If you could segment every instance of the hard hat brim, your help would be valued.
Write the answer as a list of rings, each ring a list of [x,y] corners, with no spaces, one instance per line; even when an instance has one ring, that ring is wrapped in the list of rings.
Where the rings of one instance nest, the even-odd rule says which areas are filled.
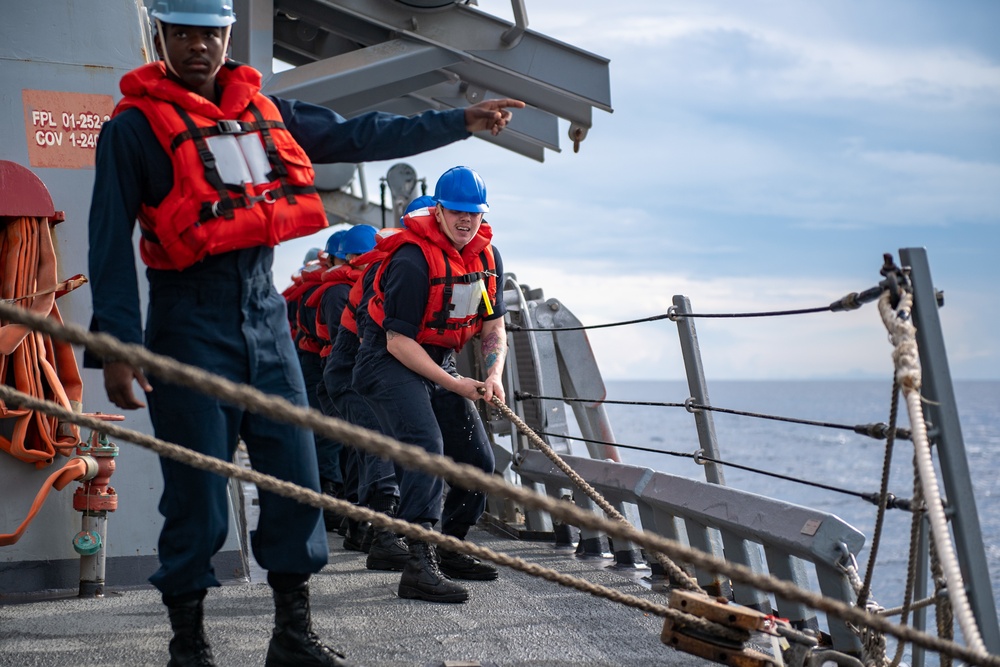
[[[476,213],[484,213],[489,211],[489,207],[487,203],[480,204],[476,204],[465,202],[457,202],[438,200],[438,203],[443,207],[452,210]]]
[[[175,12],[167,13],[155,12],[151,12],[152,16],[164,23],[175,25],[186,25],[202,27],[226,27],[234,24],[236,20],[235,16],[216,16],[197,13]]]

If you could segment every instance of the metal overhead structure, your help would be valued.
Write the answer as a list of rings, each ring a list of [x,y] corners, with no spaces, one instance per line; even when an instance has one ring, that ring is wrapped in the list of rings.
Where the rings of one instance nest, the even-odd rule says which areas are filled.
[[[233,58],[251,64],[265,75],[264,92],[325,105],[348,117],[375,109],[409,115],[429,109],[459,108],[492,97],[515,97],[529,104],[497,138],[481,132],[479,138],[541,162],[546,149],[560,151],[559,118],[569,121],[569,138],[576,143],[584,139],[591,126],[593,108],[611,112],[608,60],[528,29],[524,0],[512,0],[514,24],[456,0],[235,0],[234,8],[239,19],[233,30]],[[273,57],[293,65],[293,69],[272,73]]]

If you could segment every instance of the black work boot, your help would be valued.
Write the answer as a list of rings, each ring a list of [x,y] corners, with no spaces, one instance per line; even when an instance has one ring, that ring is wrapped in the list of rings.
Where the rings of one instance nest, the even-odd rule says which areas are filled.
[[[325,509],[323,511],[325,529],[328,532],[337,532],[345,517],[334,511]],[[343,486],[325,478],[321,480],[321,490],[323,494],[339,499],[343,499]]]
[[[497,568],[470,555],[451,551],[442,548],[438,550],[440,570],[449,577],[455,579],[489,581],[499,578]]]
[[[370,553],[376,535],[378,531],[369,523],[362,534],[360,546],[360,550],[366,554]]]
[[[215,663],[211,649],[204,634],[203,623],[203,602],[204,594],[199,598],[177,602],[164,600],[173,632],[173,636],[169,643],[169,660],[168,667],[214,667]]]
[[[395,496],[382,493],[377,493],[369,500],[368,505],[370,509],[384,514],[390,517],[396,517],[399,499]],[[374,542],[383,529],[378,529],[370,524],[368,530],[364,532],[361,543],[361,548],[366,554],[370,554]],[[400,557],[400,567],[373,567],[369,564],[368,569],[385,569],[398,571],[402,570],[407,554],[406,544],[402,537],[397,536],[402,550]],[[398,541],[394,539],[383,538],[382,546],[383,550],[375,559],[385,559],[384,547],[389,546],[389,542]]]
[[[365,563],[368,570],[403,571],[409,558],[408,546],[405,538],[387,530],[372,531],[375,535]]]
[[[366,522],[359,522],[349,519],[347,521],[347,530],[344,538],[343,547],[345,550],[358,551],[363,551],[363,544],[365,532],[370,529],[370,523]]]
[[[403,570],[398,590],[399,598],[415,599],[433,602],[452,603],[465,602],[468,598],[468,592],[464,587],[448,578],[438,567],[436,555],[432,546],[422,541],[410,541],[408,547],[409,557]]]
[[[348,662],[343,655],[323,644],[311,627],[308,583],[303,583],[289,592],[281,593],[274,589],[275,615],[275,625],[266,656],[265,667],[351,667],[352,663]]]

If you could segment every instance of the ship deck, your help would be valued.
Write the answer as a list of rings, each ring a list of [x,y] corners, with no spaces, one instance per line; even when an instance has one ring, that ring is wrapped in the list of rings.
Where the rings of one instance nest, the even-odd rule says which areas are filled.
[[[399,573],[367,571],[362,553],[343,550],[341,536],[330,534],[330,563],[310,581],[315,632],[361,666],[489,665],[505,667],[657,665],[695,667],[712,664],[661,644],[662,618],[506,569],[495,582],[469,582],[470,600],[463,604],[437,604],[399,599],[396,594]],[[124,590],[109,589],[104,599],[50,598],[0,606],[0,665],[166,665],[170,633],[166,613],[156,590],[147,587]],[[212,590],[206,600],[206,631],[219,665],[263,664],[274,615],[268,587],[259,576],[260,581],[231,584]],[[665,597],[642,581],[640,573],[606,567],[613,561],[585,560],[545,543],[511,540],[476,528],[469,536],[476,543],[631,594],[665,601]]]

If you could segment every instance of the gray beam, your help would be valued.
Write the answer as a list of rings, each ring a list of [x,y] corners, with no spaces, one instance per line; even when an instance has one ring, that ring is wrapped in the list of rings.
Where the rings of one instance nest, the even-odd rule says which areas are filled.
[[[279,6],[321,23],[323,28],[339,34],[349,34],[363,44],[373,44],[386,32],[425,43],[459,54],[463,63],[449,68],[471,83],[513,96],[588,128],[592,125],[591,106],[611,111],[608,60],[529,30],[524,33],[514,46],[506,46],[502,37],[511,27],[510,23],[462,4],[431,14],[417,12],[395,3],[375,3],[364,0],[327,0],[323,2],[304,0],[281,0]],[[366,34],[359,33],[357,23],[366,24]]]
[[[500,137],[509,132],[517,135],[542,147],[559,152],[559,125],[557,116],[533,106],[528,106],[523,109],[516,110],[511,121]],[[420,91],[417,95],[422,97],[426,96],[435,101],[453,108],[463,107],[479,100],[472,100],[454,94],[450,95],[429,91]],[[501,94],[485,89],[479,99],[489,99],[499,97]],[[459,88],[453,84],[447,84],[435,88]],[[491,135],[480,137],[486,139]]]
[[[378,228],[383,227],[383,214],[380,206],[363,200],[347,192],[340,190],[319,192],[329,221],[331,225],[346,222],[352,224],[368,224]],[[392,217],[392,211],[387,211],[385,215],[387,220]]]
[[[409,92],[423,90],[444,80],[444,74],[439,71],[434,71],[404,80],[346,95],[338,94],[335,99],[326,100],[322,104],[334,109],[346,117],[351,117],[362,113],[367,110],[392,111],[390,107],[400,100],[410,97]],[[428,109],[439,109],[441,105],[427,104],[422,104],[418,110],[412,113],[418,113]]]
[[[610,83],[607,59],[527,29],[514,45],[507,45],[502,37],[514,24],[467,5],[456,4],[450,8],[430,14],[416,12],[400,3],[374,2],[367,0],[324,0],[323,4],[352,17],[364,19],[389,31],[460,52],[484,65],[522,75],[530,85],[548,88],[611,112]]]
[[[432,47],[404,40],[394,40],[374,46],[358,50],[275,74],[267,83],[266,93],[321,104],[328,103],[335,109],[338,99],[358,95],[372,96],[373,89],[382,89],[386,100],[426,86],[430,82],[419,77],[456,61],[455,56]]]
[[[493,136],[487,132],[481,132],[474,135],[479,139],[517,153],[540,162],[544,161],[544,147],[551,147],[544,140],[530,135],[520,130],[522,117],[528,117],[529,131],[538,131],[547,137],[553,136],[553,125],[557,125],[558,121],[555,117],[535,109],[522,109],[515,112],[513,120],[500,135]],[[351,116],[359,114],[365,111],[377,110],[404,115],[413,115],[429,109],[449,108],[448,104],[438,104],[435,99],[427,100],[421,95],[414,94],[387,101],[375,107],[364,108],[344,115]],[[536,129],[539,123],[543,125],[541,129]],[[529,118],[537,115],[537,119],[532,120]]]
[[[333,34],[306,20],[292,20],[282,13],[274,18],[274,47],[276,58],[279,52],[299,54],[295,59],[286,61],[298,65],[331,57],[352,51],[358,48],[357,41]]]
[[[237,20],[232,29],[232,57],[236,60],[250,65],[261,72],[265,82],[272,73],[273,64],[274,0],[235,0],[233,6]]]

